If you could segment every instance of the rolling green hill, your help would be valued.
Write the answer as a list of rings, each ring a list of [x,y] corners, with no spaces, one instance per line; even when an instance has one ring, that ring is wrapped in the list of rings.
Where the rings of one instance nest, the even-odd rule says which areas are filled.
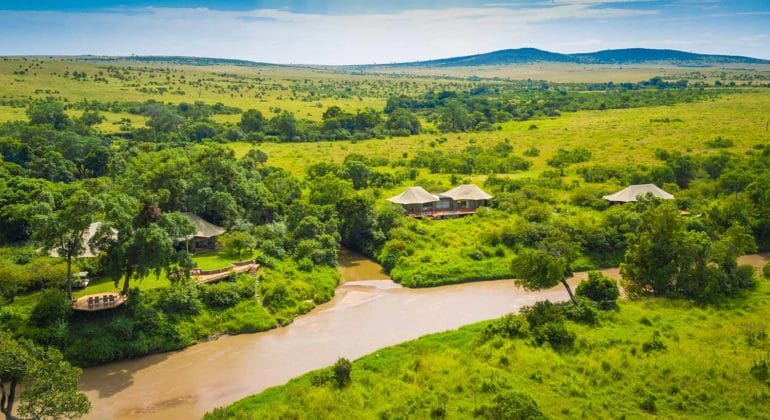
[[[702,54],[666,49],[651,49],[637,48],[606,50],[591,53],[563,54],[546,51],[534,48],[522,48],[518,49],[508,49],[473,55],[447,58],[433,60],[391,64],[392,67],[458,67],[519,64],[540,63],[546,62],[559,63],[588,64],[641,64],[650,63],[689,66],[701,66],[721,64],[768,64],[770,61],[750,57]]]

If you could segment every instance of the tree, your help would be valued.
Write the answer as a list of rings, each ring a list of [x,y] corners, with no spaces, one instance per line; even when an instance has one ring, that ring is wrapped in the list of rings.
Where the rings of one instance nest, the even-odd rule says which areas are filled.
[[[87,126],[93,126],[101,123],[107,120],[102,114],[100,114],[98,110],[93,110],[91,111],[86,111],[81,115],[80,121]]]
[[[66,129],[69,125],[70,121],[65,111],[64,107],[61,102],[46,100],[41,101],[34,101],[29,104],[26,112],[31,124],[50,124],[54,129],[59,130]]]
[[[18,414],[24,417],[37,419],[44,418],[76,418],[86,414],[90,409],[90,403],[85,395],[77,391],[77,382],[81,370],[70,365],[58,350],[40,347],[25,339],[15,340],[7,333],[0,331],[0,410],[9,420],[14,418],[13,412],[18,392],[19,398]]]
[[[96,213],[100,211],[101,203],[85,190],[79,188],[72,191],[68,197],[63,200],[58,208],[52,208],[44,203],[41,207],[40,212],[34,220],[34,232],[33,236],[41,242],[45,250],[55,250],[59,256],[65,259],[67,264],[66,294],[68,299],[72,300],[72,260],[83,253],[85,245],[86,235]]]
[[[239,124],[240,128],[246,133],[254,132],[263,131],[267,122],[267,121],[261,112],[253,109],[249,109],[242,114],[240,123]]]
[[[176,222],[163,221],[164,216],[159,208],[153,204],[138,205],[137,201],[125,195],[115,195],[105,203],[107,217],[92,241],[92,245],[106,253],[103,261],[106,272],[114,278],[117,283],[123,277],[122,293],[127,294],[130,288],[130,283],[133,278],[141,279],[151,274],[160,275],[162,271],[170,271],[175,266],[185,266],[189,264],[189,253],[185,251],[177,252],[174,248],[172,238],[184,231],[190,232],[190,225],[183,228]]]
[[[145,114],[148,118],[145,124],[157,133],[169,133],[178,131],[179,127],[184,123],[185,118],[173,112],[166,107],[160,104],[154,104],[145,111]]]
[[[615,281],[607,277],[600,272],[591,270],[588,274],[588,279],[579,284],[576,291],[576,295],[589,299],[594,302],[602,309],[609,310],[617,307],[617,300],[619,296],[619,290]]]
[[[385,124],[385,127],[390,130],[400,134],[417,134],[420,132],[421,126],[419,119],[410,111],[403,108],[399,108],[389,115]]]
[[[692,270],[688,268],[699,259],[701,265],[705,265],[705,258],[708,247],[708,239],[698,235],[688,235],[683,220],[674,207],[668,203],[647,209],[643,212],[638,232],[629,236],[629,243],[625,257],[625,261],[621,266],[621,274],[628,282],[627,290],[633,295],[640,295],[648,293],[661,296],[673,293],[679,280]]]
[[[576,305],[578,304],[568,283],[567,279],[572,273],[569,267],[569,261],[565,258],[560,258],[549,251],[539,250],[528,250],[523,252],[513,259],[511,266],[512,272],[516,279],[516,285],[524,288],[527,290],[541,290],[553,287],[561,283],[567,291],[572,302]]]
[[[458,132],[466,131],[470,123],[470,118],[464,104],[457,99],[447,100],[445,107],[441,109],[441,115],[440,113],[441,122],[440,126],[443,131]]]
[[[295,138],[300,136],[301,132],[294,114],[288,111],[283,111],[282,113],[271,118],[268,124],[269,134],[277,135],[286,141],[293,141]]]
[[[255,238],[247,232],[243,231],[234,231],[220,235],[217,239],[219,243],[228,254],[236,256],[240,259],[243,255],[245,253],[249,251],[253,251],[256,246]]]
[[[733,225],[714,241],[706,233],[687,230],[685,222],[672,205],[664,204],[644,211],[638,233],[630,235],[625,261],[621,266],[621,273],[628,284],[626,290],[632,295],[650,294],[664,296],[684,297],[703,302],[712,302],[737,293],[741,290],[754,286],[753,270],[737,266],[737,258],[747,252],[753,252],[756,248],[754,240],[745,227]]]

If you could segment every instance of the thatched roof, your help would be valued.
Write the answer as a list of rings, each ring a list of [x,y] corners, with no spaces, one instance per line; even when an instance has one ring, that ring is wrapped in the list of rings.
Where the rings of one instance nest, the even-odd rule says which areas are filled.
[[[653,184],[642,184],[640,185],[632,185],[620,191],[613,194],[604,196],[603,198],[612,202],[635,202],[639,196],[644,196],[648,193],[650,193],[655,197],[662,199],[672,199],[675,197]]]
[[[425,189],[419,186],[409,188],[399,195],[388,199],[392,203],[404,205],[417,204],[422,204],[436,202],[440,200],[439,197],[426,191]]]
[[[92,258],[97,256],[98,252],[96,250],[92,249],[89,243],[91,239],[95,236],[98,230],[101,226],[103,222],[95,222],[90,224],[87,230],[83,233],[82,238],[84,246],[83,248],[83,252],[76,257]],[[60,257],[59,251],[58,249],[54,249],[50,251],[49,255],[53,257]],[[112,229],[114,235],[117,235],[117,231],[114,229]]]
[[[194,225],[196,230],[194,234],[193,234],[181,239],[191,239],[195,237],[205,238],[209,238],[221,235],[221,234],[225,233],[225,229],[219,226],[213,224],[205,220],[193,213],[183,212],[182,214]]]
[[[477,186],[473,184],[462,184],[439,195],[443,197],[448,197],[455,201],[460,200],[487,200],[493,198],[493,196],[483,191]]]

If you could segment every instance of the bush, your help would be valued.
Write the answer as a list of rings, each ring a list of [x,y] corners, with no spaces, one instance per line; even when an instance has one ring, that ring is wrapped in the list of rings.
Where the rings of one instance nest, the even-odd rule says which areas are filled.
[[[336,384],[340,388],[342,388],[351,382],[351,378],[352,364],[349,360],[344,358],[339,358],[332,368],[333,374],[333,378]]]
[[[47,326],[59,321],[68,319],[72,311],[71,303],[63,291],[55,289],[49,289],[42,292],[41,296],[34,308],[29,319],[37,326]]]
[[[753,377],[761,382],[766,383],[770,383],[770,362],[765,357],[754,362],[753,363],[750,369],[750,373]]]
[[[588,273],[588,279],[580,283],[576,290],[576,295],[582,297],[586,298],[596,303],[598,307],[604,310],[609,310],[617,307],[617,300],[619,297],[619,289],[615,281],[596,271],[592,271]]]
[[[36,263],[33,261],[33,266],[29,271],[29,282],[31,286],[38,289],[63,287],[66,283],[67,269],[65,263],[52,264],[44,262]]]
[[[563,308],[547,300],[538,302],[530,307],[522,308],[522,312],[532,329],[551,323],[561,323],[565,318]]]
[[[534,400],[529,396],[523,393],[515,391],[508,391],[497,395],[494,399],[492,405],[485,405],[474,411],[474,416],[483,417],[489,419],[540,419],[545,417]]]
[[[590,325],[594,325],[598,323],[599,317],[599,312],[592,301],[584,299],[579,299],[579,305],[570,305],[566,307],[565,312],[567,318],[574,321]]]
[[[238,285],[230,282],[221,282],[205,287],[203,295],[203,300],[206,305],[217,308],[225,308],[234,306],[241,300],[241,296]]]
[[[765,264],[762,271],[763,273],[763,277],[766,279],[770,279],[770,262],[769,262]]]
[[[655,331],[651,340],[642,344],[642,350],[646,353],[650,353],[656,351],[664,351],[668,349],[666,345],[660,338],[660,333],[657,331]]]
[[[527,335],[526,326],[519,317],[509,314],[493,322],[485,327],[481,335],[486,339],[492,338],[494,336],[499,336],[507,338],[515,338],[524,337]]]
[[[197,286],[190,281],[183,281],[163,292],[159,301],[160,306],[165,312],[175,314],[185,314],[194,315],[199,313],[202,307],[199,297]]]
[[[573,332],[567,329],[564,323],[549,323],[534,330],[533,335],[537,344],[542,345],[548,343],[554,351],[560,352],[568,350],[572,348],[576,339],[576,334]]]
[[[347,359],[340,357],[332,367],[323,369],[313,373],[310,376],[310,383],[314,386],[322,386],[332,382],[339,388],[343,388],[351,382],[352,363]]]

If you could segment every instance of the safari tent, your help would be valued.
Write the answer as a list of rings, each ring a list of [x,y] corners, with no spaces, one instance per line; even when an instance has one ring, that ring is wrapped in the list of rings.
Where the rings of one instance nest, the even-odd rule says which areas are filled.
[[[487,206],[489,200],[493,198],[493,196],[480,189],[479,187],[473,184],[463,184],[438,195],[442,198],[449,198],[452,202],[451,207],[455,209],[474,209]]]
[[[487,205],[492,196],[473,184],[464,184],[439,194],[433,194],[418,186],[411,187],[399,195],[388,199],[390,202],[401,205],[409,216],[416,217],[442,218],[455,217],[472,214],[479,208]]]
[[[609,201],[612,203],[624,203],[637,201],[638,197],[647,195],[649,193],[653,195],[654,197],[662,199],[674,199],[673,195],[665,191],[653,184],[642,184],[638,185],[632,185],[622,190],[610,195],[603,196],[604,199]]]
[[[434,207],[433,204],[440,201],[439,197],[426,191],[425,189],[419,186],[415,186],[409,188],[399,195],[387,199],[392,203],[401,205],[408,214],[413,215],[432,211]]]
[[[187,241],[191,250],[208,250],[216,248],[216,237],[225,233],[225,229],[209,222],[194,213],[184,212],[183,214],[195,227],[195,232],[192,234],[182,238],[177,238],[178,242]]]
[[[77,257],[90,258],[96,257],[98,253],[96,250],[91,247],[90,243],[91,239],[95,236],[97,232],[102,225],[102,222],[95,222],[90,224],[88,228],[81,237],[84,245],[83,250]],[[49,255],[53,257],[60,257],[59,250],[57,249],[52,249]],[[117,231],[113,230],[113,235],[117,235]]]

